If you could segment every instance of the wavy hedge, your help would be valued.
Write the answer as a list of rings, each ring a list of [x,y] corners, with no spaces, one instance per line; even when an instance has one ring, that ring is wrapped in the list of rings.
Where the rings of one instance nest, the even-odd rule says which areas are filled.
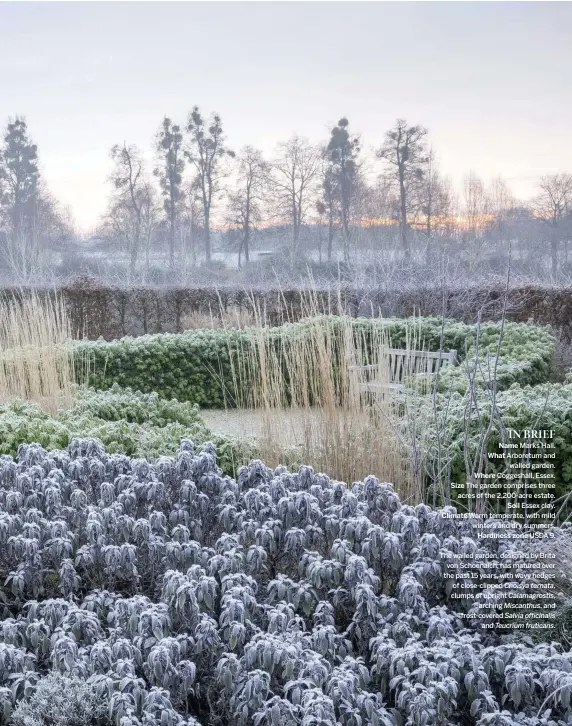
[[[116,384],[122,387],[131,387],[146,393],[156,392],[163,398],[195,403],[202,407],[214,408],[232,405],[235,386],[234,373],[238,364],[247,357],[263,336],[269,345],[279,347],[292,337],[310,335],[313,326],[322,325],[341,335],[350,321],[354,334],[370,340],[382,330],[388,335],[392,346],[403,348],[411,335],[422,341],[424,349],[439,350],[442,342],[443,350],[456,349],[461,359],[471,360],[477,345],[482,370],[480,378],[484,380],[491,365],[490,356],[496,355],[500,329],[499,323],[486,323],[479,327],[453,321],[442,322],[440,318],[424,318],[352,319],[328,316],[274,328],[263,329],[190,331],[186,333],[149,335],[136,338],[128,337],[109,342],[101,340],[75,344],[79,370],[84,370],[85,360],[89,360],[89,384],[97,389],[107,389]],[[506,322],[501,353],[497,368],[497,379],[500,389],[516,383],[533,385],[547,380],[555,347],[555,340],[550,328]],[[458,391],[467,390],[467,376],[464,365],[444,370],[441,377],[441,387]]]

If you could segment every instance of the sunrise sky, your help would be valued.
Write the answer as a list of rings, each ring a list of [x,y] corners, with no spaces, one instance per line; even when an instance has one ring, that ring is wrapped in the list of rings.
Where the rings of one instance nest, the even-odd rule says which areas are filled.
[[[0,123],[17,114],[26,116],[33,140],[38,144],[44,177],[55,196],[71,209],[80,228],[88,233],[105,209],[110,146],[124,142],[137,144],[151,160],[153,138],[165,114],[183,124],[193,104],[207,113],[219,111],[232,149],[251,143],[270,155],[275,144],[296,132],[318,142],[326,139],[331,126],[344,114],[368,151],[380,146],[385,131],[399,117],[427,126],[442,169],[457,185],[471,168],[485,179],[502,174],[518,197],[530,197],[541,174],[572,170],[572,3],[549,2],[119,2],[1,2],[0,7]]]

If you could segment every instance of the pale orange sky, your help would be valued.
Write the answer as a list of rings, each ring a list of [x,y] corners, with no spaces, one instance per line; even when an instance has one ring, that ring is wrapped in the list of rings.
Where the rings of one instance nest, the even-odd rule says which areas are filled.
[[[361,134],[366,151],[379,146],[388,127],[399,117],[427,126],[443,172],[458,183],[471,168],[485,179],[501,174],[520,198],[530,196],[541,174],[572,170],[572,4],[548,2],[184,2],[102,2],[4,2],[0,4],[0,122],[16,114],[24,115],[40,152],[43,173],[51,190],[62,203],[70,206],[80,227],[87,232],[105,209],[110,147],[119,142],[136,143],[151,159],[153,137],[165,114],[183,124],[192,105],[221,114],[231,148],[237,149],[250,142],[270,155],[275,143],[297,132],[319,142],[326,139],[330,127],[346,114],[354,131]]]

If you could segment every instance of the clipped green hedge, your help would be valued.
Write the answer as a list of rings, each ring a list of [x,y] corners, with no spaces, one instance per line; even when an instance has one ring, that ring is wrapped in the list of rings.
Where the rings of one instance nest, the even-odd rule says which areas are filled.
[[[113,386],[110,390],[97,392],[89,389],[79,389],[76,406],[53,417],[33,404],[18,402],[8,405],[0,405],[0,454],[15,456],[21,443],[37,443],[49,450],[66,448],[73,438],[94,438],[99,440],[111,454],[118,452],[134,457],[149,458],[176,455],[182,440],[191,440],[198,448],[209,440],[216,444],[219,465],[227,475],[235,475],[239,466],[248,462],[252,457],[249,443],[214,434],[204,423],[195,404],[162,399],[155,393],[145,394]]]
[[[478,354],[479,364],[476,380],[484,384],[496,378],[498,390],[505,390],[514,384],[534,385],[546,382],[550,376],[553,356],[556,348],[556,340],[550,328],[527,324],[505,323],[500,356],[495,368],[495,359],[497,355],[500,330],[500,323],[484,323],[478,329],[474,326],[463,326],[468,334],[460,351],[465,362],[457,367],[444,367],[440,376],[440,390],[463,392],[467,390],[467,370],[473,366],[476,350]]]
[[[105,390],[116,384],[122,387],[131,387],[146,393],[156,392],[163,398],[195,403],[204,408],[217,408],[233,405],[234,375],[237,365],[260,339],[260,331],[224,329],[171,334],[150,335],[107,342],[103,340],[77,343],[75,347],[79,370],[84,371],[87,359],[89,368],[89,385],[97,389]],[[443,326],[440,318],[377,319],[357,318],[351,322],[355,335],[368,340],[381,328],[386,332],[393,347],[404,348],[412,335],[421,342],[424,349],[439,350],[442,336],[444,350],[457,349],[460,359],[472,360],[477,336],[477,326],[447,320]],[[535,384],[547,380],[556,341],[549,328],[506,322],[501,355],[497,368],[498,388],[508,388],[512,383]],[[264,330],[271,345],[279,346],[291,337],[309,335],[316,324],[331,326],[335,333],[344,329],[348,321],[336,316],[325,316],[321,318]],[[499,323],[486,323],[480,326],[478,334],[478,348],[483,370],[488,367],[487,356],[496,354],[500,327]],[[444,367],[440,379],[440,388],[462,392],[467,389],[467,376],[464,365],[453,368]],[[484,381],[486,372],[479,377]]]
[[[86,361],[89,367],[88,384],[97,389],[105,390],[116,384],[123,388],[129,387],[147,393],[157,392],[162,398],[195,403],[203,407],[224,407],[232,390],[231,354],[237,354],[245,337],[241,331],[212,330],[208,331],[197,331],[181,334],[166,334],[148,335],[135,338],[128,337],[112,342],[100,341],[80,342],[75,348],[78,361],[77,369],[83,372]]]

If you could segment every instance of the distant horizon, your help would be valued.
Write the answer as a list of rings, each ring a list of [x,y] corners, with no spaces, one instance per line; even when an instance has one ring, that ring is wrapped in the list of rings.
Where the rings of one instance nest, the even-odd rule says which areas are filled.
[[[571,3],[545,2],[446,3],[405,2],[127,3],[7,2],[0,4],[0,68],[3,72],[2,127],[15,115],[26,117],[31,138],[38,146],[42,174],[50,191],[62,206],[69,207],[80,232],[90,235],[105,210],[108,196],[109,151],[114,144],[136,144],[150,163],[153,139],[165,114],[183,126],[192,106],[198,105],[204,116],[216,111],[221,115],[229,146],[236,150],[249,143],[270,157],[276,144],[297,133],[316,143],[326,141],[331,127],[345,115],[353,132],[361,135],[365,155],[371,156],[397,118],[427,127],[442,172],[458,188],[471,170],[486,182],[501,175],[519,201],[531,198],[540,176],[572,170],[572,102],[568,70],[572,66]]]

